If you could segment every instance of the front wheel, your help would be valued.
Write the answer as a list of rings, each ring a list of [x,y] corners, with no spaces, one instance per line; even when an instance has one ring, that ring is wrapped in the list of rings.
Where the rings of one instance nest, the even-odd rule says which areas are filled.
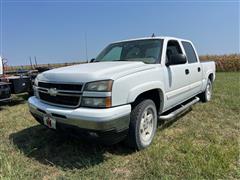
[[[212,96],[212,83],[210,79],[208,79],[206,88],[204,92],[200,94],[200,98],[202,102],[207,102],[211,100]]]
[[[142,101],[134,107],[131,113],[129,130],[127,140],[128,145],[133,148],[139,150],[143,149],[149,146],[153,140],[154,136],[156,132],[157,124],[157,113],[155,104],[152,100],[148,99]]]

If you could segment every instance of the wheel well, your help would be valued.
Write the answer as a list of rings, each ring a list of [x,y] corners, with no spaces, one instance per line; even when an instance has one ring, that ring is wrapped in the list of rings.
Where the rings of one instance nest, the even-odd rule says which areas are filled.
[[[211,73],[208,77],[208,79],[212,80],[210,81],[213,82],[213,73]]]
[[[132,106],[135,106],[136,105],[144,99],[151,99],[155,104],[157,111],[157,112],[161,112],[162,111],[163,103],[163,94],[161,90],[159,89],[151,89],[153,90],[149,90],[138,95],[134,102],[133,101]]]

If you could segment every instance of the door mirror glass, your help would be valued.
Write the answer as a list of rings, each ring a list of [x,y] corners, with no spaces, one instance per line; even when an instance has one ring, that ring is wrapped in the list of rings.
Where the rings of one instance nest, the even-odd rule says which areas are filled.
[[[186,56],[183,54],[173,54],[175,55],[171,55],[168,63],[167,64],[168,66],[171,65],[185,64],[187,61]]]

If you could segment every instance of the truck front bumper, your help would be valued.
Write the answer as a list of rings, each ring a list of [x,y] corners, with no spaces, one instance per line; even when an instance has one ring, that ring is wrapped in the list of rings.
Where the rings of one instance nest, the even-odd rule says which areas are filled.
[[[43,124],[43,120],[44,116],[50,116],[56,120],[56,129],[62,129],[67,128],[83,130],[85,132],[96,133],[109,132],[120,133],[128,130],[130,119],[131,105],[124,105],[116,107],[104,109],[85,108],[81,107],[74,109],[64,108],[50,105],[42,102],[34,96],[28,99],[28,103],[30,111],[37,121]]]

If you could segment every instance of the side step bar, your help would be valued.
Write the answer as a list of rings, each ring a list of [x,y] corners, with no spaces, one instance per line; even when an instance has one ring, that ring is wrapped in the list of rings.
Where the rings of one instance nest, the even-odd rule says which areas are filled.
[[[197,104],[195,103],[199,102],[200,99],[197,97],[196,96],[193,100],[184,105],[183,105],[178,109],[177,109],[174,111],[166,115],[160,115],[159,118],[161,120],[166,120],[164,121],[169,120],[170,120],[176,117],[180,114],[186,110],[194,104]]]
[[[4,102],[9,101],[13,98],[9,97],[11,98],[0,99],[0,102]]]

